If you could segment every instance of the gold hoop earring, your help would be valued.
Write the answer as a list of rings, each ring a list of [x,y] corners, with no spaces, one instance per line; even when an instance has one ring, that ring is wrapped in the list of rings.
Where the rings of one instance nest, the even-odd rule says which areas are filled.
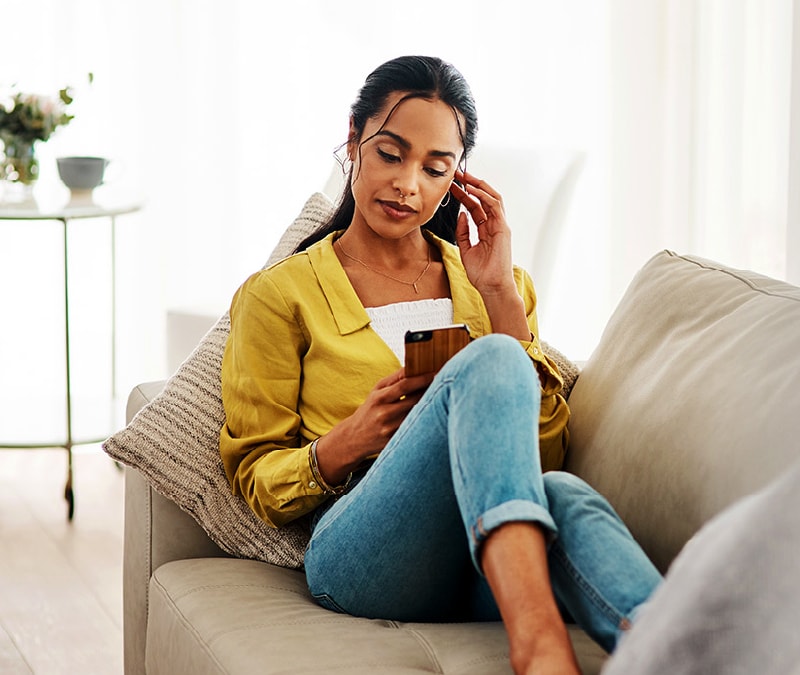
[[[445,207],[449,204],[451,196],[451,193],[448,191],[445,198],[443,202],[440,203],[440,208],[444,208]]]

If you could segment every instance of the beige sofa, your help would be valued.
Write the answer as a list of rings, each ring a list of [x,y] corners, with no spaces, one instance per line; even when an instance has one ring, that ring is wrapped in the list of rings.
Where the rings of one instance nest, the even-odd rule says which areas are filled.
[[[655,563],[664,571],[702,524],[730,504],[780,476],[798,455],[796,438],[800,437],[800,348],[800,288],[700,259],[662,252],[654,256],[636,276],[608,324],[599,345],[584,366],[570,395],[572,439],[566,468],[586,479],[611,501]],[[341,616],[317,607],[307,592],[302,570],[229,555],[230,545],[200,511],[216,498],[209,487],[183,509],[151,487],[160,484],[145,460],[132,451],[157,433],[151,412],[164,397],[164,382],[139,385],[130,396],[128,413],[131,423],[120,441],[106,443],[108,453],[136,467],[126,471],[124,579],[125,670],[127,674],[270,673],[414,673],[481,674],[510,672],[505,634],[501,624],[406,624]],[[583,673],[599,673],[607,657],[579,628],[569,627]],[[205,395],[181,396],[174,405],[204,407]],[[224,343],[224,324],[216,341]]]

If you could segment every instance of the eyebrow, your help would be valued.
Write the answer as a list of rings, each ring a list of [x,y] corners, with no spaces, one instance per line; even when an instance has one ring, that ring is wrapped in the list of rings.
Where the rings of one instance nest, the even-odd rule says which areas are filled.
[[[412,147],[410,142],[401,136],[388,130],[383,129],[377,132],[376,135],[388,136],[394,140],[402,147],[408,150]],[[453,152],[437,150],[431,150],[428,154],[434,157],[449,157],[456,161],[456,156]]]

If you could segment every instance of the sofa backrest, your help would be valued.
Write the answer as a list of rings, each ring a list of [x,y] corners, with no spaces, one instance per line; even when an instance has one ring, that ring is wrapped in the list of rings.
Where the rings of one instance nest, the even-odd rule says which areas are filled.
[[[663,252],[651,259],[634,279],[606,327],[598,347],[587,362],[569,398],[571,439],[566,468],[587,480],[610,500],[657,566],[663,571],[700,526],[730,503],[762,487],[800,456],[800,288],[750,272],[736,270],[699,258]]]

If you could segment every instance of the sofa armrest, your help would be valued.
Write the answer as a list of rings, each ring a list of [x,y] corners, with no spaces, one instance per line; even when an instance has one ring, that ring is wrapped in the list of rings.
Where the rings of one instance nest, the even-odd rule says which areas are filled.
[[[154,570],[168,561],[190,558],[228,556],[207,535],[194,519],[170,500],[154,491],[139,471],[126,466],[125,477],[124,541],[123,564],[124,655],[126,675],[144,675],[149,582]],[[160,392],[164,383],[152,382],[136,386],[129,396],[127,408],[128,421]]]
[[[144,407],[152,401],[164,388],[166,381],[153,381],[140,384],[133,388],[127,400],[126,413],[126,423],[130,423],[135,415]]]

